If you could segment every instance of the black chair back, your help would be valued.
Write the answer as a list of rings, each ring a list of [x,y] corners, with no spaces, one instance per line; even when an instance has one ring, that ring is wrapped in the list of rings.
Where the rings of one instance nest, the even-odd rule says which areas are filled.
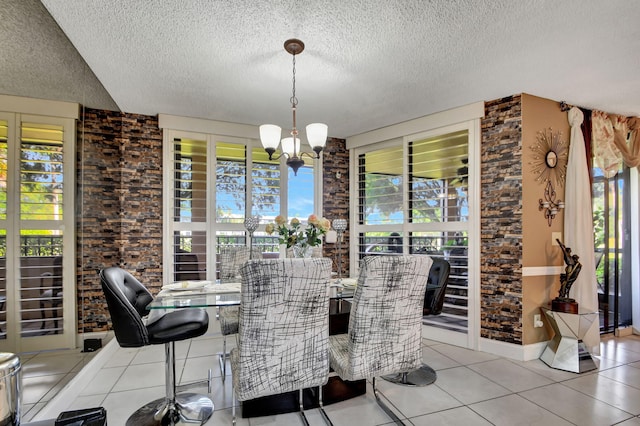
[[[201,274],[199,268],[199,261],[197,255],[177,248],[175,256],[175,261],[174,265],[175,269],[175,281],[201,280]]]
[[[130,273],[120,268],[112,267],[101,270],[100,275],[101,281],[111,319],[115,337],[121,347],[140,347],[150,344],[147,328],[141,319],[150,312],[145,308],[153,299],[151,293]]]
[[[433,263],[430,269],[424,301],[423,315],[437,315],[441,313],[443,307],[447,284],[450,271],[450,266],[449,262],[441,258],[432,257]]]

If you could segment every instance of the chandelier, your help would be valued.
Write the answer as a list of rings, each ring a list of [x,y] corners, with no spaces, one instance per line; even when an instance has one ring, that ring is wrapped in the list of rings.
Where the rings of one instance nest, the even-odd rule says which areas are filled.
[[[269,155],[270,160],[281,142],[282,148],[282,153],[274,159],[280,159],[283,155],[287,157],[286,164],[293,169],[295,176],[300,167],[304,165],[303,155],[312,158],[320,158],[320,153],[325,147],[328,131],[328,125],[321,123],[315,123],[309,124],[306,128],[307,141],[316,155],[300,151],[300,140],[298,137],[298,133],[296,121],[296,112],[298,101],[296,97],[295,76],[296,78],[296,55],[302,53],[305,47],[303,41],[296,39],[290,39],[284,42],[284,49],[293,56],[293,75],[292,96],[290,100],[293,118],[293,124],[291,132],[291,137],[281,139],[281,127],[271,124],[265,124],[260,126],[260,136],[261,142],[265,150]]]

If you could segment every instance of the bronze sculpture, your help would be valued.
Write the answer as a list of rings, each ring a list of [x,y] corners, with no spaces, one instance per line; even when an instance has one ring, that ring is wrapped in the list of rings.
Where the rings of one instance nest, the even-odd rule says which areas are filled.
[[[567,247],[558,239],[556,239],[563,252],[564,261],[566,265],[565,272],[560,274],[560,281],[561,285],[558,297],[552,301],[552,309],[555,310],[576,313],[578,309],[576,301],[568,296],[572,286],[581,271],[582,265],[579,261],[579,256],[571,253],[571,248]]]

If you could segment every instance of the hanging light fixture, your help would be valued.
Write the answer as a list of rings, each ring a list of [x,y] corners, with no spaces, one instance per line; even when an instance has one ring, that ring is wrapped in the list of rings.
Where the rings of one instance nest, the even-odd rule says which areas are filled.
[[[260,136],[261,142],[265,150],[269,155],[271,161],[273,156],[280,143],[282,146],[282,154],[275,159],[279,159],[283,155],[287,157],[286,164],[293,169],[295,176],[300,167],[304,165],[303,155],[312,158],[320,158],[320,152],[325,148],[328,131],[328,125],[321,123],[314,123],[310,124],[306,127],[307,139],[309,143],[316,155],[300,151],[300,140],[298,137],[298,133],[296,121],[296,112],[298,101],[296,97],[295,78],[296,69],[295,67],[296,55],[302,53],[305,47],[303,41],[296,39],[290,39],[284,42],[284,49],[293,56],[293,77],[292,96],[290,100],[291,104],[293,119],[293,124],[291,132],[291,137],[281,139],[281,127],[271,124],[265,124],[260,126]]]

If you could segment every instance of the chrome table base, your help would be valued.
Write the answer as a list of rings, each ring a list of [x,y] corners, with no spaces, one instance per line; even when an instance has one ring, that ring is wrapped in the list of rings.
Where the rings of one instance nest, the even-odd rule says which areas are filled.
[[[169,410],[169,404],[164,397],[150,402],[140,408],[129,417],[126,424],[128,426],[145,426],[168,425],[201,425],[209,419],[214,410],[213,402],[207,397],[201,394],[189,393],[175,395],[175,410]]]

